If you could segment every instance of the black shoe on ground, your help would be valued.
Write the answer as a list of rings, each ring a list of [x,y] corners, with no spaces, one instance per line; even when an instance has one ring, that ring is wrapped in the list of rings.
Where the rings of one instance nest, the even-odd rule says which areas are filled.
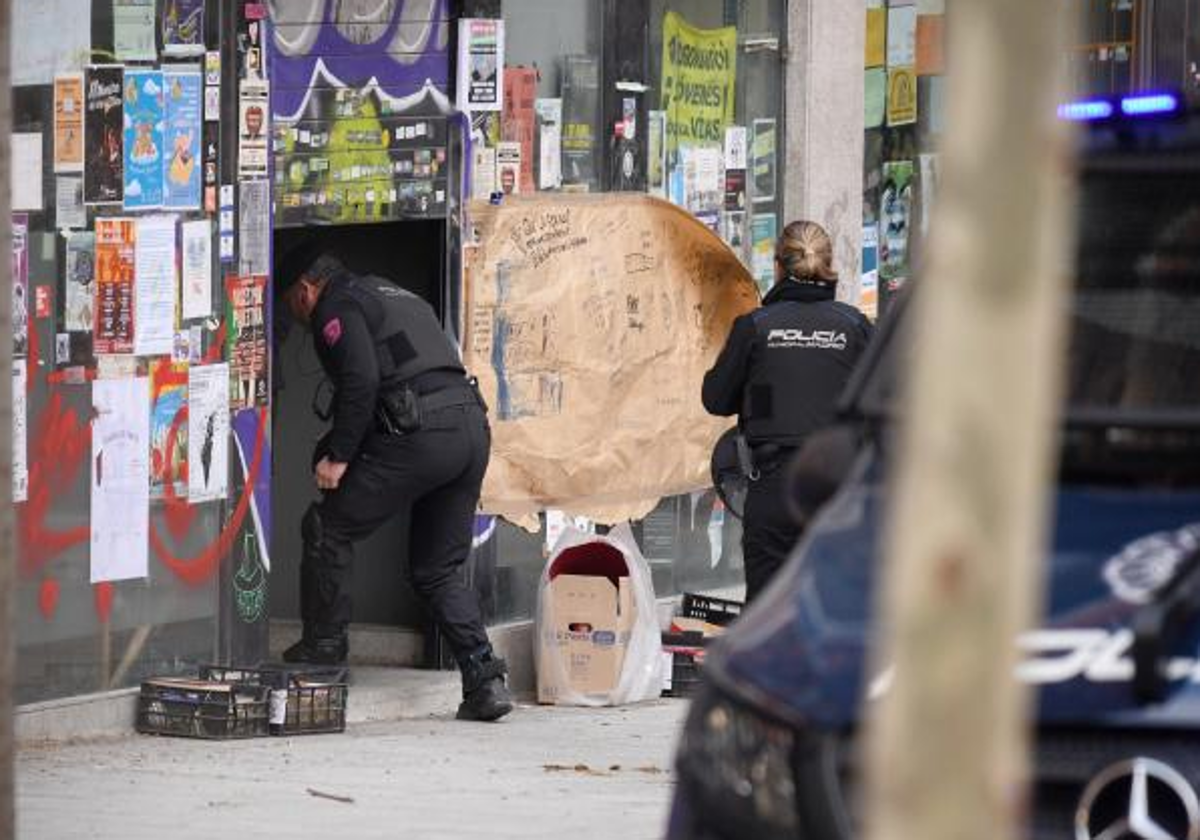
[[[348,641],[345,636],[337,637],[305,637],[285,650],[281,655],[284,662],[296,664],[300,663],[327,666],[341,666],[346,664],[348,653]]]
[[[510,713],[513,708],[512,697],[503,679],[508,670],[504,659],[494,658],[489,657],[485,662],[473,657],[465,663],[462,669],[463,679],[463,699],[458,709],[457,718],[461,720],[478,721],[494,721]]]

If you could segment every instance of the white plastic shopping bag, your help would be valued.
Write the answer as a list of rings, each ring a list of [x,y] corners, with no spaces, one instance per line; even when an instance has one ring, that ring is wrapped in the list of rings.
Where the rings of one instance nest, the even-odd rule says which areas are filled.
[[[592,706],[621,705],[660,697],[663,681],[663,659],[651,573],[628,525],[621,525],[601,537],[567,527],[557,542],[540,578],[538,593],[535,648],[539,702],[563,705]]]

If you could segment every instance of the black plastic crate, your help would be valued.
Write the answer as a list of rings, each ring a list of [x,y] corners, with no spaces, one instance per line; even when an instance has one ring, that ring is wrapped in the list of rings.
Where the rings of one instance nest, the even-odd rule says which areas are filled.
[[[664,651],[670,653],[672,657],[672,666],[671,687],[662,693],[668,697],[685,698],[693,696],[699,690],[702,680],[702,664],[705,651],[701,648],[680,648],[664,647]]]
[[[138,700],[136,728],[140,733],[209,739],[232,739],[265,736],[269,731],[269,706],[270,688],[266,686],[231,684],[181,678],[159,678],[142,682]]]
[[[294,666],[231,667],[208,665],[201,668],[201,674],[204,678],[223,683],[267,688],[273,701],[269,717],[269,733],[275,735],[294,735],[344,732],[345,728],[348,693],[348,669],[340,667]]]
[[[699,619],[715,625],[728,626],[739,616],[745,605],[741,602],[704,595],[685,593],[682,599],[680,615],[684,617]]]

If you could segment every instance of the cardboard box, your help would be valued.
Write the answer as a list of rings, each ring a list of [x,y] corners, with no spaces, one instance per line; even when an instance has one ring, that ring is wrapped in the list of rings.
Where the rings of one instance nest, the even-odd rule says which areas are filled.
[[[629,577],[624,576],[613,579],[608,576],[560,574],[549,583],[547,592],[549,623],[538,628],[538,698],[540,703],[555,704],[575,693],[602,699],[618,685],[636,613]]]

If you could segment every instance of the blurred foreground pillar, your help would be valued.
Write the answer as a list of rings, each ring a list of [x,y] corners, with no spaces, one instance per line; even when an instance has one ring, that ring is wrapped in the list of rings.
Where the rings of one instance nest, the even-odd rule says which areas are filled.
[[[918,281],[909,324],[915,351],[894,478],[880,618],[886,640],[873,667],[888,689],[868,710],[868,834],[871,840],[980,840],[1016,837],[1024,825],[1028,696],[1012,679],[1016,657],[1014,638],[1038,616],[1063,348],[1063,306],[1071,254],[1069,135],[1055,117],[1061,86],[1062,4],[1040,0],[953,0],[948,4],[949,94],[941,187],[925,273]]]
[[[13,785],[13,679],[15,647],[11,606],[16,564],[12,491],[12,393],[11,260],[0,261],[0,329],[0,428],[5,430],[0,436],[0,840],[8,840],[14,836]],[[10,193],[10,154],[12,127],[10,52],[11,17],[9,0],[0,0],[0,254],[11,254],[11,226],[7,220],[11,218]]]

